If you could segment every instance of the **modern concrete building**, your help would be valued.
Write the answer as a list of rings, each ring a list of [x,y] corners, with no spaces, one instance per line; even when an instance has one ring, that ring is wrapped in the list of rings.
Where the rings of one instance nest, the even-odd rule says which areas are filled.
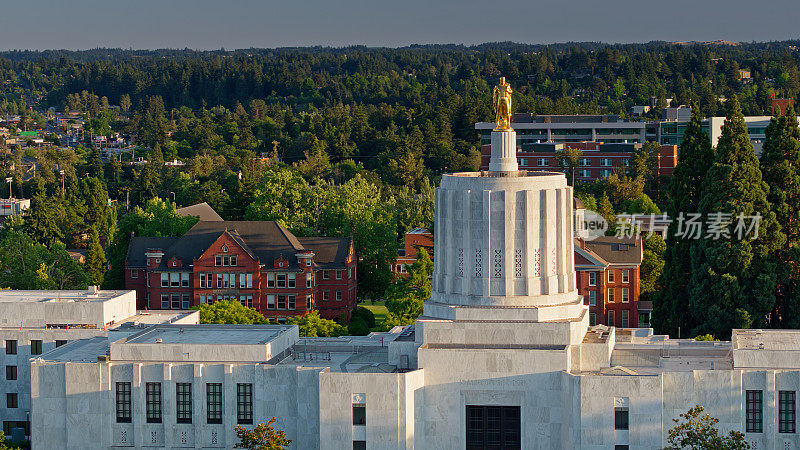
[[[92,291],[0,291],[0,367],[0,421],[7,436],[29,435],[30,393],[30,379],[29,360],[74,340],[110,335],[121,336],[132,331],[140,331],[145,324],[172,322],[190,324],[199,322],[198,312],[170,311],[166,314],[137,312],[135,308],[135,293],[131,291]]]
[[[521,171],[516,167],[514,131],[493,132],[490,171],[444,175],[436,196],[435,255],[432,293],[414,327],[366,337],[299,338],[295,326],[162,325],[118,340],[99,337],[72,343],[40,356],[31,364],[33,448],[231,448],[235,425],[252,426],[273,417],[298,449],[661,449],[674,419],[698,403],[719,420],[720,431],[742,430],[753,449],[791,449],[800,446],[796,431],[797,393],[800,387],[800,331],[734,330],[731,342],[698,342],[653,335],[651,330],[589,325],[589,308],[579,294],[573,255],[572,191],[562,173]]]
[[[536,115],[517,113],[512,118],[513,127],[519,133],[518,152],[533,152],[533,144],[590,142],[626,144],[643,144],[648,141],[657,142],[663,146],[680,145],[691,116],[691,108],[686,106],[672,108],[664,108],[664,119],[660,121],[632,121],[624,120],[615,115]],[[772,116],[745,116],[745,122],[756,156],[760,156],[765,138],[765,130]],[[703,130],[708,133],[712,145],[716,146],[725,117],[709,117],[702,120]],[[475,129],[481,132],[481,145],[488,145],[494,124],[489,122],[480,122],[475,124]]]

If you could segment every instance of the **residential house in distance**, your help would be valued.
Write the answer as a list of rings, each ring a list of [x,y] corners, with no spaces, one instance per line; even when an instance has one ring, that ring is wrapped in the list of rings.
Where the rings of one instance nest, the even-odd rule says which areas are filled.
[[[392,272],[396,274],[407,274],[407,266],[412,265],[416,260],[419,248],[425,248],[432,261],[434,256],[433,251],[434,236],[427,228],[415,228],[404,234],[404,247],[399,250],[397,259],[392,268]]]
[[[131,240],[126,258],[125,287],[136,290],[138,306],[153,309],[184,309],[202,304],[211,304],[220,300],[237,300],[246,306],[254,308],[268,318],[283,321],[289,317],[303,315],[315,310],[323,317],[331,319],[349,316],[356,303],[356,256],[351,238],[297,237],[276,222],[266,221],[201,221],[181,237],[136,237]]]
[[[3,433],[17,441],[30,435],[29,416],[31,411],[30,388],[30,360],[72,341],[111,335],[119,338],[142,330],[146,324],[172,323],[179,324],[199,324],[199,311],[136,312],[134,291],[104,291],[93,287],[88,290],[30,291],[0,290],[0,386],[0,419]]]
[[[0,217],[5,217],[17,215],[21,215],[30,208],[31,201],[30,199],[8,198],[0,199]]]

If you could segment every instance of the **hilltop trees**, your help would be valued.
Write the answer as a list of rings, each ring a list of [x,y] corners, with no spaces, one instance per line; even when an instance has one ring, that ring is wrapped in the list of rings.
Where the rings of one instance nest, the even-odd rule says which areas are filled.
[[[769,257],[784,244],[785,238],[767,199],[768,187],[764,181],[750,141],[737,97],[728,100],[728,113],[717,148],[715,159],[705,176],[698,211],[708,218],[718,218],[720,223],[730,222],[730,236],[721,235],[716,238],[707,235],[693,246],[691,274],[688,290],[692,300],[689,309],[696,326],[693,334],[709,333],[719,337],[730,336],[731,328],[746,328],[767,325],[769,314],[775,306],[776,262]],[[757,232],[746,233],[750,225],[742,221],[757,215],[761,216]]]
[[[678,162],[669,185],[669,202],[666,213],[673,219],[668,230],[668,243],[665,253],[665,264],[661,283],[662,289],[656,293],[654,301],[653,319],[654,325],[659,332],[677,335],[679,327],[690,327],[688,311],[688,282],[691,276],[691,247],[696,241],[685,233],[685,226],[682,221],[690,215],[698,213],[701,193],[706,173],[714,161],[714,152],[707,134],[702,130],[700,114],[695,110],[691,120],[686,129],[683,140],[679,147],[679,155]],[[683,233],[679,235],[679,225],[684,227]]]

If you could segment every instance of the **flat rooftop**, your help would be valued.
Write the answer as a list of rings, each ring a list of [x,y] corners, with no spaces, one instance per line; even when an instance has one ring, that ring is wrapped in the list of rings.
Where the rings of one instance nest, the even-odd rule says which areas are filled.
[[[155,310],[151,311],[137,310],[137,314],[116,322],[115,328],[120,328],[140,326],[160,324],[169,324],[177,321],[181,321],[193,315],[197,315],[199,320],[199,311],[193,310]]]
[[[367,336],[352,336],[309,338],[300,338],[286,357],[281,360],[278,365],[302,367],[329,368],[331,372],[367,373],[390,373],[397,372],[397,366],[389,363],[388,344],[399,336],[399,332],[383,332],[379,333],[371,333]]]
[[[125,290],[118,291],[114,290],[99,290],[92,294],[87,290],[2,290],[0,293],[0,303],[41,303],[50,302],[54,303],[85,302],[103,302],[129,292]]]
[[[97,356],[108,355],[110,348],[109,338],[102,336],[91,338],[71,341],[44,354],[34,359],[40,359],[45,361],[90,363],[99,361]]]
[[[738,329],[733,331],[731,342],[734,350],[762,350],[785,351],[800,351],[800,330],[752,329]]]
[[[213,324],[202,324],[200,325],[156,325],[130,337],[120,343],[141,344],[154,344],[158,343],[167,344],[180,344],[229,345],[233,344],[246,345],[265,345],[282,333],[291,329],[293,325],[235,325]]]

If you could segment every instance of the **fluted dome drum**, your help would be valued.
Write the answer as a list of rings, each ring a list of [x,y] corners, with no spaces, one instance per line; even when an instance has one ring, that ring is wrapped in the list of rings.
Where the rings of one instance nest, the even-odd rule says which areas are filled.
[[[506,306],[527,307],[550,306],[575,302],[577,298],[574,267],[572,233],[572,188],[567,185],[564,174],[556,172],[504,171],[446,174],[436,192],[435,245],[436,251],[431,302],[462,306]]]

